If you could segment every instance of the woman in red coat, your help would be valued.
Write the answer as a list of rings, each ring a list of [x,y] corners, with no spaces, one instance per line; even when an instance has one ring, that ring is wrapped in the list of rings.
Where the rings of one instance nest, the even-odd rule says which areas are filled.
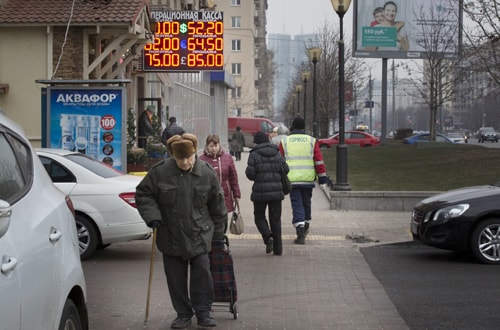
[[[218,135],[208,135],[203,154],[199,158],[212,166],[218,175],[221,186],[224,192],[225,203],[228,213],[234,211],[234,203],[241,198],[241,194],[238,181],[238,177],[233,158],[231,155],[225,152],[220,144],[220,139]]]

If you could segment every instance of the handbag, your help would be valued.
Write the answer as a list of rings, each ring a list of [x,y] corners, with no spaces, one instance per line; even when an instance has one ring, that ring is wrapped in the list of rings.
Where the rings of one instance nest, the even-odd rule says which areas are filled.
[[[234,210],[231,219],[229,227],[230,233],[236,235],[240,235],[243,233],[244,229],[244,222],[240,211],[239,204],[238,202],[235,202]]]
[[[283,164],[281,164],[281,169],[280,173],[281,177],[282,188],[285,195],[289,194],[292,189],[292,185],[289,179],[288,178],[287,174],[284,169]]]

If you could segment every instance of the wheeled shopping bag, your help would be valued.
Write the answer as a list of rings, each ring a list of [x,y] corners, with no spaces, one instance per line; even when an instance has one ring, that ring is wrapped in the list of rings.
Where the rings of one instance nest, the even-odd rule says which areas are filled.
[[[212,249],[209,255],[210,259],[211,272],[213,278],[215,298],[213,306],[216,307],[223,307],[229,305],[229,312],[233,314],[234,319],[238,319],[238,312],[236,304],[237,298],[237,290],[234,270],[233,259],[229,247],[229,241],[227,236],[224,236],[224,240],[212,241]]]

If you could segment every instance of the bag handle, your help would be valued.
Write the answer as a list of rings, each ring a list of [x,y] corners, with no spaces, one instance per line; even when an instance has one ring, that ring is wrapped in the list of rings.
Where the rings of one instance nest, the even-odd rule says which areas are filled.
[[[236,212],[240,213],[240,210],[239,203],[236,199],[234,202],[234,211],[238,211]]]

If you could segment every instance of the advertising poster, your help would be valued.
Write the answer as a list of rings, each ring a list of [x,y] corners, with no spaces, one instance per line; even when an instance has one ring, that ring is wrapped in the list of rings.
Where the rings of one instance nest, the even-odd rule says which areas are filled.
[[[118,87],[48,87],[47,147],[77,151],[104,162],[118,170],[124,170],[122,165],[126,164],[126,149],[124,121],[125,88]]]
[[[461,26],[462,22],[461,1],[451,0],[397,0],[393,1],[373,0],[354,0],[354,57],[386,58],[427,58],[423,55],[427,52],[440,54],[447,58],[455,58],[459,55],[461,44]]]

